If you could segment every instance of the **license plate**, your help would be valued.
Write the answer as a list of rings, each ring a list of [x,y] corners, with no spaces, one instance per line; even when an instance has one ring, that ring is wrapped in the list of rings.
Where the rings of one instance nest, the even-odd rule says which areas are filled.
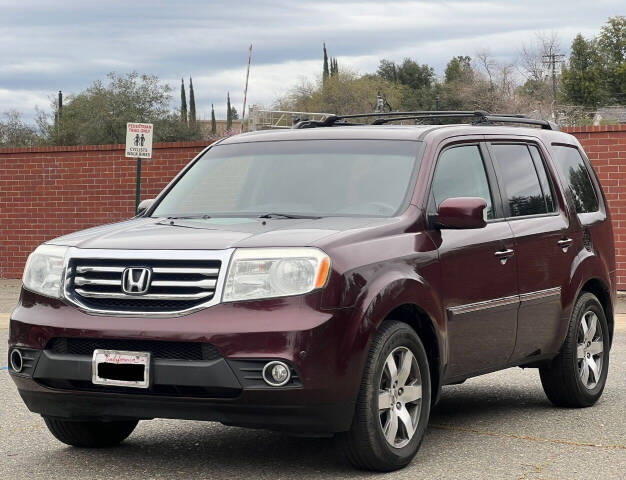
[[[146,352],[135,352],[98,349],[94,350],[92,362],[92,383],[99,385],[132,387],[135,388],[148,388],[150,379],[150,353]]]

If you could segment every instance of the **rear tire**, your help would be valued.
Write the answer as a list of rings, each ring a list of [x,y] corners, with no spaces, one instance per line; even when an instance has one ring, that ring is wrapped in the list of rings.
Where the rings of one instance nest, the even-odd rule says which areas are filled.
[[[114,446],[119,444],[131,434],[138,423],[138,420],[104,422],[98,421],[73,421],[65,420],[44,416],[44,420],[49,430],[59,441],[72,446],[86,448],[98,448]]]
[[[549,400],[555,405],[561,407],[579,408],[588,407],[596,403],[602,394],[606,383],[609,364],[609,329],[603,308],[596,296],[588,292],[583,292],[576,302],[572,311],[568,332],[560,353],[547,365],[539,369],[540,376],[543,388]]]
[[[337,441],[351,463],[357,468],[378,471],[393,471],[404,467],[414,458],[422,443],[430,414],[431,390],[429,363],[423,344],[414,330],[406,324],[398,321],[386,321],[380,328],[371,344],[366,362],[351,428],[348,432],[337,434]]]

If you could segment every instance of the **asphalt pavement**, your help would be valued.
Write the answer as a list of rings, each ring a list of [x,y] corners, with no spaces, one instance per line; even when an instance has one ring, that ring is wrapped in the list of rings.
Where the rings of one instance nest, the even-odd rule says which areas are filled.
[[[536,370],[514,368],[469,380],[462,385],[446,387],[439,405],[434,409],[423,446],[414,461],[406,469],[389,474],[375,474],[353,470],[343,459],[331,439],[312,439],[292,437],[278,433],[229,427],[217,423],[167,420],[142,421],[128,440],[118,447],[98,450],[84,450],[68,447],[55,440],[47,430],[41,418],[29,412],[22,402],[6,370],[7,330],[0,319],[0,479],[180,479],[200,478],[223,479],[281,478],[316,479],[340,478],[447,479],[624,479],[626,473],[626,316],[620,316],[611,358],[608,382],[603,396],[594,407],[585,409],[563,409],[552,407],[543,393]]]

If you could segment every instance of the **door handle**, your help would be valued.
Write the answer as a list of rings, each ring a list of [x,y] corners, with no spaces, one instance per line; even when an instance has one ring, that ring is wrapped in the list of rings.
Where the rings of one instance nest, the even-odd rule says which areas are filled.
[[[495,252],[494,255],[499,258],[500,262],[502,265],[506,264],[507,260],[514,255],[514,250],[512,249],[506,248],[508,249],[500,250]]]
[[[573,244],[573,240],[570,238],[566,238],[558,241],[557,243],[564,253],[567,252],[568,248]]]

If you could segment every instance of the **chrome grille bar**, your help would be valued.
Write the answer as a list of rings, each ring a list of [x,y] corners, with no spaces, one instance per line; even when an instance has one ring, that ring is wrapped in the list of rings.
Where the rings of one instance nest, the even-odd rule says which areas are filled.
[[[206,279],[204,280],[194,281],[172,280],[174,281],[166,280],[153,280],[151,285],[155,287],[177,287],[192,288],[213,289],[216,285],[216,279]]]
[[[216,268],[190,268],[168,267],[154,267],[152,269],[153,273],[158,274],[194,274],[206,276],[217,276],[220,270]]]
[[[88,278],[82,277],[76,276],[78,277],[74,277],[74,284],[78,286],[89,285],[117,286],[121,286],[121,279],[108,279]]]
[[[197,292],[199,293],[177,294],[162,293],[156,294],[130,295],[124,293],[88,291],[76,287],[75,292],[83,297],[90,298],[117,299],[157,300],[161,300],[178,301],[202,299],[213,295],[213,291]]]
[[[120,266],[96,266],[82,265],[76,267],[76,273],[84,273],[99,272],[114,273],[119,272],[119,273],[123,272],[126,267]]]

